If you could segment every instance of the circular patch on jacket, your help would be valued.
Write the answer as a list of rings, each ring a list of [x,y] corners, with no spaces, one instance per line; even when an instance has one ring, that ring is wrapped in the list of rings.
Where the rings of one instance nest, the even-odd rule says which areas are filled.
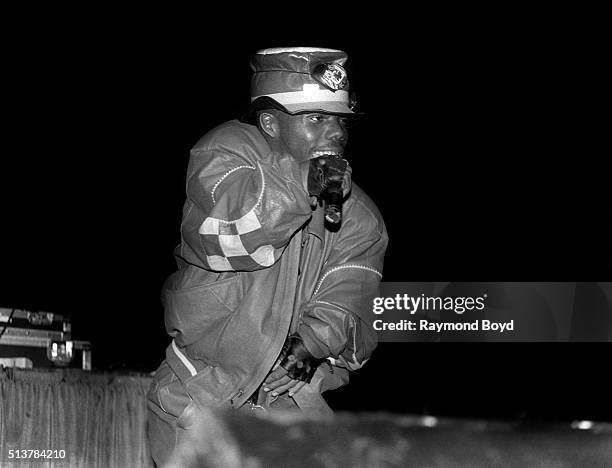
[[[336,63],[321,63],[314,68],[311,74],[313,78],[326,87],[333,91],[342,90],[347,86],[348,82],[347,72],[345,70],[342,66]]]

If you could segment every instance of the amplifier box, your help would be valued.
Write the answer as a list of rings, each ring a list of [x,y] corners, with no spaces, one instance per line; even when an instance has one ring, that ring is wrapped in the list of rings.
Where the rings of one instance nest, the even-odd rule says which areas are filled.
[[[4,326],[21,328],[36,329],[62,332],[68,336],[71,332],[71,321],[69,316],[49,312],[39,311],[35,312],[21,309],[0,307],[0,332]]]
[[[33,362],[33,367],[73,367],[91,371],[91,342],[72,340],[70,321],[67,316],[44,312],[30,312],[25,310],[0,308],[0,358],[26,358]]]

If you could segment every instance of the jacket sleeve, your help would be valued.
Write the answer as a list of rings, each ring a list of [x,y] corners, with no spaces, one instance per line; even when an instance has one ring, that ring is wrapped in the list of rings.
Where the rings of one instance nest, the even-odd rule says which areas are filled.
[[[302,309],[298,331],[312,355],[318,358],[332,358],[333,363],[352,370],[360,368],[369,358],[377,344],[377,337],[373,327],[372,299],[380,294],[380,283],[385,252],[388,241],[385,225],[375,206],[370,201],[371,207],[360,202],[360,215],[345,214],[342,227],[315,288],[312,298]]]
[[[307,193],[303,186],[299,165],[291,156],[272,153],[256,157],[216,147],[218,148],[192,151],[187,179],[187,201],[183,211],[181,256],[191,262],[210,270],[221,271],[253,271],[271,266],[278,260],[293,235],[312,216]]]

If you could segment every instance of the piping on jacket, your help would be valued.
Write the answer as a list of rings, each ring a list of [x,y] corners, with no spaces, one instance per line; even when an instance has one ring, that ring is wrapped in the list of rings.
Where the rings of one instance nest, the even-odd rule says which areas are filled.
[[[363,265],[355,264],[347,264],[345,265],[337,266],[327,271],[319,281],[314,291],[313,296],[317,294],[323,282],[329,274],[342,269],[351,268],[356,268],[370,271],[378,275],[382,280],[382,273],[372,267]]]
[[[260,172],[261,176],[261,182],[262,186],[257,200],[255,204],[245,215],[240,218],[241,219],[253,212],[260,204],[263,198],[266,186],[265,181],[264,173],[260,163],[257,161],[257,166]],[[215,184],[211,192],[211,197],[215,205],[216,202],[214,194],[219,184],[228,176],[236,170],[243,168],[247,168],[255,171],[255,167],[243,165],[232,169],[224,174]],[[223,222],[229,224],[233,224],[240,220],[229,221],[223,220]]]
[[[250,166],[246,165],[243,165],[236,167],[228,171],[216,182],[211,191],[211,197],[214,205],[215,203],[216,205],[215,192],[217,188],[222,182],[225,178],[229,176],[230,174],[239,169],[248,169],[255,170],[255,167]]]

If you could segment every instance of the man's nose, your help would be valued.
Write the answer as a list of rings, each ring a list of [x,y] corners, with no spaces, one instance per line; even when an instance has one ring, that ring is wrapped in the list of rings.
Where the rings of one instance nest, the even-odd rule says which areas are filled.
[[[342,142],[346,142],[348,135],[347,131],[344,125],[337,116],[334,118],[329,120],[329,124],[327,130],[327,138],[334,141]]]

